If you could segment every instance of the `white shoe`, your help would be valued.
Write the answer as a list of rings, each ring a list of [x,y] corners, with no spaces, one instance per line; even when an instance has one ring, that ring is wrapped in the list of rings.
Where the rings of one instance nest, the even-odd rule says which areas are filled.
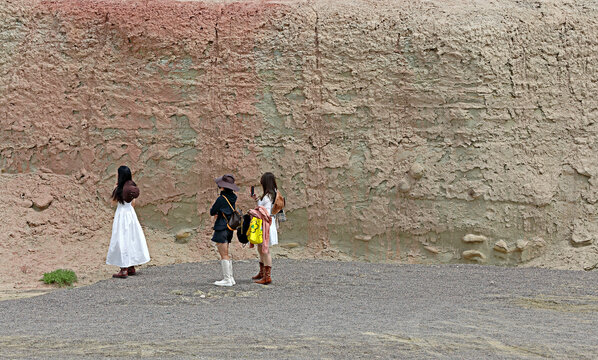
[[[231,279],[222,279],[224,280],[217,281],[213,283],[214,285],[219,286],[223,286],[230,287],[234,285],[230,280]]]
[[[228,260],[228,266],[227,264],[228,269],[228,273],[230,281],[231,281],[232,285],[235,285],[236,283],[235,279],[234,281],[232,265],[232,260]]]
[[[228,260],[221,260],[221,266],[223,271],[224,277],[224,279],[219,281],[214,282],[213,284],[217,286],[224,286],[229,287],[235,285],[235,282],[233,277],[232,276],[232,261]]]

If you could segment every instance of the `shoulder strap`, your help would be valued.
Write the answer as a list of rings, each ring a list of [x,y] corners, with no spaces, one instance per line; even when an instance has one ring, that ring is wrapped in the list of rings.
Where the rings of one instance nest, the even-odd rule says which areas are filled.
[[[230,202],[227,198],[226,196],[222,195],[220,196],[224,197],[227,202],[233,211],[236,211],[235,207],[234,209]]]
[[[223,195],[220,196],[224,197],[227,202],[233,211],[233,212],[237,212],[238,211],[234,208],[233,207],[227,197]],[[222,213],[227,222],[227,228],[232,231],[236,230],[232,228],[231,228],[228,223],[230,222],[224,213]],[[232,220],[232,216],[231,214],[231,218]]]

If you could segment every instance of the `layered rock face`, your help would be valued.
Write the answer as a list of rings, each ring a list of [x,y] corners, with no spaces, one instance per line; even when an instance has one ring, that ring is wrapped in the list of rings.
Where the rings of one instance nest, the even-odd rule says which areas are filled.
[[[67,0],[63,1],[13,0],[0,3],[0,167],[4,173],[48,172],[83,179],[92,197],[109,198],[118,165],[129,165],[143,193],[138,211],[145,225],[176,232],[184,228],[209,229],[208,208],[216,196],[215,176],[233,172],[242,188],[241,207],[253,205],[246,195],[264,171],[273,171],[289,202],[281,239],[316,249],[335,249],[362,259],[437,262],[469,261],[504,264],[524,262],[554,249],[569,247],[596,256],[598,181],[597,143],[598,125],[598,5],[592,1],[300,1],[267,2]]]

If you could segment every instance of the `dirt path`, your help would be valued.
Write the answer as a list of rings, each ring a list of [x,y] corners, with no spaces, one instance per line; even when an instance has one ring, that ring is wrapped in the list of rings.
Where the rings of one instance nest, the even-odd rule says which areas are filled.
[[[598,273],[550,270],[531,268],[504,268],[467,265],[436,266],[375,264],[344,262],[277,260],[273,272],[275,282],[270,286],[255,285],[248,280],[256,268],[255,262],[239,261],[235,263],[237,286],[223,290],[210,284],[220,276],[217,262],[195,263],[142,269],[141,275],[124,280],[109,279],[90,286],[58,291],[38,297],[0,302],[0,358],[123,358],[299,358],[433,358],[448,359],[471,358],[521,359],[550,358],[592,359],[598,352]]]

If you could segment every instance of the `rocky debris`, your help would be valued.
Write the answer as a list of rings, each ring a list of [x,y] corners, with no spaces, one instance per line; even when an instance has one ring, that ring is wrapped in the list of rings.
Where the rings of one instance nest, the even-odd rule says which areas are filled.
[[[190,238],[193,233],[193,230],[185,229],[187,230],[182,230],[178,231],[175,235],[175,242],[181,244],[185,244],[189,242]]]
[[[409,175],[414,179],[418,180],[422,178],[424,174],[425,170],[423,166],[419,163],[414,163],[409,170]]]
[[[521,251],[521,261],[525,262],[535,258],[543,254],[545,250],[547,244],[545,240],[539,237],[535,237],[530,241],[523,240],[521,239],[517,241],[517,250]]]
[[[479,262],[483,262],[486,260],[486,256],[481,252],[477,250],[465,250],[467,251],[463,251],[462,256],[463,259],[475,261]]]
[[[473,189],[469,189],[467,193],[472,199],[476,199],[483,195],[483,191],[482,190],[471,188]]]
[[[594,239],[592,236],[588,236],[591,234],[585,233],[581,234],[577,233],[573,233],[575,234],[572,234],[571,243],[572,245],[577,247],[582,246],[586,246],[591,245]]]
[[[86,169],[82,168],[74,175],[75,179],[80,183],[84,183],[85,181],[89,179],[88,173]]]
[[[48,208],[52,203],[54,199],[51,194],[45,193],[43,193],[36,196],[32,199],[33,206],[38,210],[44,210]]]
[[[33,202],[29,199],[25,199],[18,201],[18,205],[24,208],[31,208],[33,206]]]
[[[486,237],[482,235],[468,234],[464,236],[462,240],[466,243],[484,243],[487,241],[487,237]]]
[[[294,242],[289,242],[291,243],[286,243],[279,245],[283,248],[290,249],[295,248],[301,246],[298,243]]]
[[[37,213],[33,212],[35,213],[28,214],[26,217],[26,223],[29,227],[33,228],[38,227],[44,225],[48,223],[48,217],[43,215],[44,214]]]
[[[404,193],[408,192],[411,188],[411,185],[407,179],[404,178],[400,180],[398,186],[400,191]]]
[[[570,246],[568,242],[566,247],[558,246],[547,246],[541,254],[523,265],[526,266],[567,270],[580,270],[592,267],[593,265],[598,263],[598,244],[593,244],[589,246],[579,247]]]
[[[582,159],[570,165],[574,170],[575,171],[580,175],[590,178],[595,175],[598,174],[598,167],[592,162],[586,160],[588,159]]]
[[[598,228],[594,222],[590,222],[577,219],[574,223],[573,227],[573,231],[571,237],[571,245],[575,247],[579,247],[591,245],[594,241],[598,233]]]
[[[493,249],[498,252],[504,253],[508,253],[509,251],[509,249],[507,244],[504,240],[500,240],[496,242]]]
[[[438,254],[440,252],[438,248],[437,247],[428,245],[429,246],[424,246],[424,249],[428,251],[433,254]]]
[[[525,240],[521,239],[518,239],[516,243],[516,249],[520,251],[522,251],[528,246],[529,242]]]
[[[368,235],[357,235],[356,234],[355,239],[366,242],[370,241],[372,238],[372,236]]]
[[[585,272],[586,271],[590,271],[598,268],[598,263],[595,264],[590,266],[588,266],[584,267]]]

